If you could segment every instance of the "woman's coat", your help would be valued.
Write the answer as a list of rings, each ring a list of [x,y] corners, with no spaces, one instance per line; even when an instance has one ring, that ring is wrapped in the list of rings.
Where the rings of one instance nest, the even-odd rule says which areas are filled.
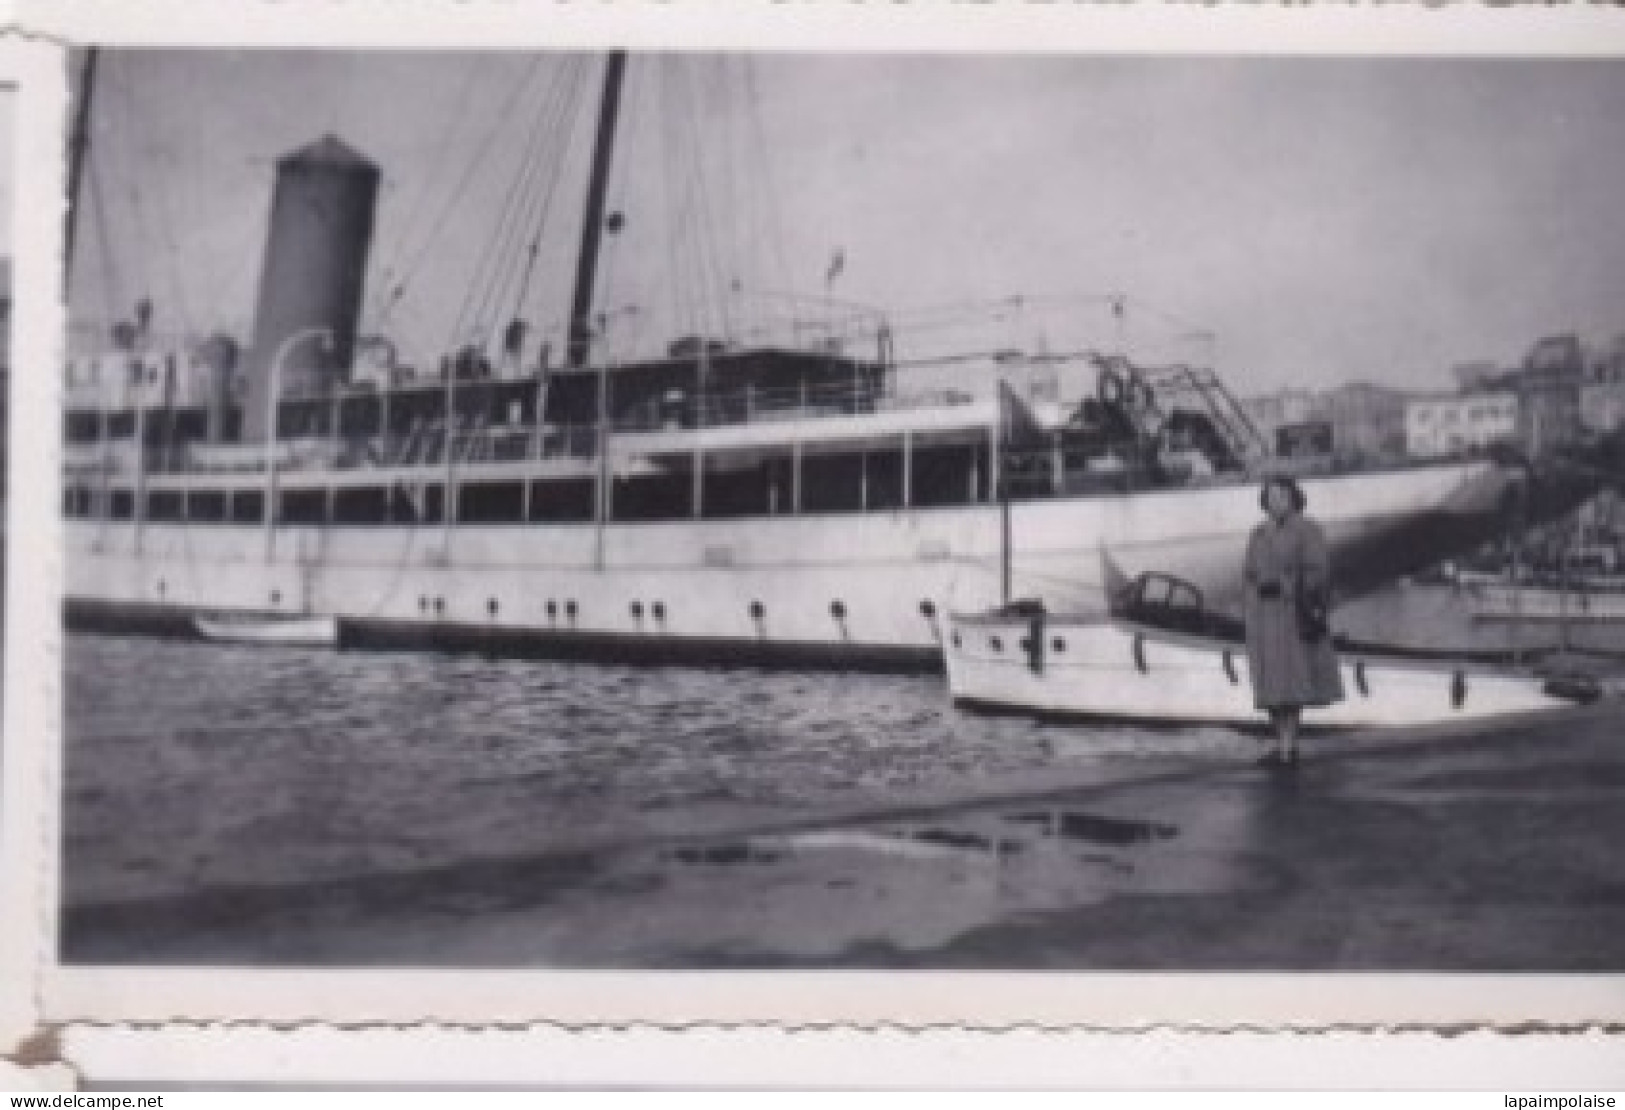
[[[1300,590],[1329,594],[1330,558],[1323,533],[1317,524],[1295,513],[1279,524],[1269,519],[1253,530],[1247,549],[1245,567],[1246,590],[1245,607],[1248,655],[1255,704],[1261,709],[1330,704],[1343,698],[1341,679],[1330,635],[1307,639],[1300,625],[1297,602]]]

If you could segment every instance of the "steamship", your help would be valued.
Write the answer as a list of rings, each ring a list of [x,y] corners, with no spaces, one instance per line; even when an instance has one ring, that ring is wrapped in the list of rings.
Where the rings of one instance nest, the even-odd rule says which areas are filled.
[[[226,338],[172,351],[147,342],[142,315],[114,330],[112,349],[68,360],[63,497],[67,539],[67,617],[75,626],[193,635],[199,619],[331,619],[342,645],[514,652],[663,661],[938,668],[946,615],[1024,597],[1073,612],[1107,607],[1094,571],[1104,550],[1130,574],[1162,571],[1193,583],[1220,606],[1235,596],[1260,473],[1282,468],[1219,379],[1201,367],[1140,365],[1118,351],[1080,350],[1042,357],[1087,370],[1074,396],[1033,396],[1030,357],[967,354],[962,369],[986,389],[912,389],[892,331],[880,322],[846,335],[743,344],[686,335],[653,356],[612,362],[594,343],[596,272],[603,234],[619,217],[605,205],[625,56],[604,64],[563,357],[529,351],[517,320],[489,349],[461,349],[425,371],[401,366],[389,345],[358,331],[380,169],[331,135],[278,161],[251,343],[241,350]],[[1493,535],[1528,469],[1481,460],[1303,478],[1351,591],[1379,584]],[[84,156],[83,99],[74,156]]]

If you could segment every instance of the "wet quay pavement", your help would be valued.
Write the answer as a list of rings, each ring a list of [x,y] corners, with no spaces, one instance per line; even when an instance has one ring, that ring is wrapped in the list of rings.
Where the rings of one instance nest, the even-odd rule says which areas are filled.
[[[75,904],[64,915],[64,958],[72,962],[300,965],[621,968],[1259,969],[1580,971],[1625,969],[1625,703],[1613,702],[1483,725],[1311,738],[1297,772],[1267,771],[1245,761],[1149,760],[1130,777],[1068,783],[1038,776],[980,783],[973,792],[839,807],[777,823],[770,817],[570,844],[556,850],[315,882],[220,886],[196,894]]]

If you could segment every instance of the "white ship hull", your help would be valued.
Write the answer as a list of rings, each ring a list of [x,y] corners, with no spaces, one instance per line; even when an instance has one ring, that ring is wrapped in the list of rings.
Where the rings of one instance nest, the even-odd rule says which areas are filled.
[[[1040,660],[1029,655],[1033,625],[1020,617],[950,618],[949,640],[944,649],[950,690],[957,703],[1049,715],[1187,723],[1261,724],[1265,716],[1255,705],[1243,647],[1156,630],[1110,619],[1052,618],[1039,625]],[[1372,654],[1345,654],[1340,661],[1347,697],[1332,706],[1306,708],[1303,721],[1310,727],[1344,728],[1410,726],[1471,719],[1560,707],[1578,700],[1552,689],[1539,677],[1510,671]]]
[[[347,640],[409,645],[621,649],[698,660],[713,653],[748,662],[780,657],[936,665],[943,613],[989,607],[1000,599],[1001,508],[984,504],[958,508],[637,524],[280,527],[273,535],[255,526],[67,520],[69,614],[86,623],[182,626],[191,614],[220,610],[315,613],[339,618]],[[1099,556],[1103,548],[1129,575],[1152,570],[1175,574],[1202,587],[1218,605],[1234,591],[1246,537],[1258,515],[1256,488],[1237,485],[1023,502],[1012,505],[1012,592],[1072,611],[1105,611]],[[1461,491],[1493,473],[1487,466],[1463,465],[1314,480],[1306,486],[1336,550],[1362,549],[1461,502]]]

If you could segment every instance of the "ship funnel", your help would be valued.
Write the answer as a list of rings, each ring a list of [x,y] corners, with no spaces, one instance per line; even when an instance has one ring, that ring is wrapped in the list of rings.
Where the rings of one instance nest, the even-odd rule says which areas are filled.
[[[331,134],[279,159],[246,373],[247,387],[243,417],[243,439],[261,443],[268,437],[273,364],[281,356],[278,392],[283,396],[328,393],[352,357],[368,259],[380,173],[376,165]]]

